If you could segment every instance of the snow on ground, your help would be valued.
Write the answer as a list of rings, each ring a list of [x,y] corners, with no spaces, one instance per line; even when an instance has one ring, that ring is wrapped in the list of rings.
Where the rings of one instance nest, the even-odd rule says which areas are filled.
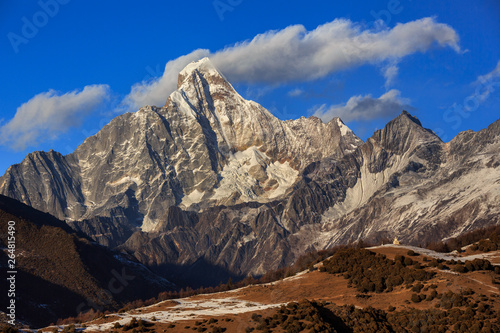
[[[219,293],[209,294],[202,294],[186,298],[169,300],[141,308],[142,310],[153,309],[164,303],[170,302],[174,302],[178,304],[165,310],[154,311],[147,313],[137,313],[137,309],[121,314],[113,314],[109,315],[121,318],[108,323],[100,324],[91,324],[87,326],[86,330],[91,331],[103,331],[111,329],[117,323],[123,325],[128,324],[133,317],[147,321],[152,321],[153,317],[160,323],[167,323],[185,320],[195,320],[203,317],[220,316],[231,314],[237,314],[264,310],[272,308],[277,308],[288,303],[264,304],[247,300],[243,300],[232,297],[226,297],[230,294],[239,292],[244,289],[251,287],[252,285]],[[305,270],[282,280],[259,285],[261,286],[273,285],[299,279],[309,272]],[[209,299],[203,297],[210,297]]]
[[[142,314],[136,314],[126,313],[113,315],[121,318],[110,323],[100,324],[88,325],[86,330],[93,331],[99,331],[110,330],[117,322],[123,325],[128,324],[133,317],[151,322],[154,316],[157,322],[166,323],[177,321],[198,319],[205,316],[220,316],[230,314],[234,314],[258,311],[281,306],[283,303],[275,304],[264,304],[231,298],[199,299],[185,298],[187,299],[174,299],[166,302],[175,302],[179,304],[169,309]],[[158,303],[147,308],[156,306],[162,303]]]
[[[431,250],[413,246],[403,245],[399,245],[387,244],[385,245],[378,246],[367,248],[370,249],[375,249],[383,247],[388,247],[401,248],[409,250],[412,250],[417,253],[437,259],[450,260],[462,261],[463,262],[467,261],[471,261],[475,259],[487,259],[492,256],[497,255],[497,252],[489,253],[484,253],[466,256],[460,256],[454,253],[442,253],[436,252]],[[493,265],[500,265],[500,264],[492,264]]]

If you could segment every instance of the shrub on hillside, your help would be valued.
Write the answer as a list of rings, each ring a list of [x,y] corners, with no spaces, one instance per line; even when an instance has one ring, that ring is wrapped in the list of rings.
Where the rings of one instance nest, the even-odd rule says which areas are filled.
[[[457,250],[461,250],[462,247],[478,242],[470,247],[474,251],[478,250],[482,252],[494,251],[500,249],[500,225],[488,227],[477,229],[461,235],[455,238],[452,238],[444,242],[440,242],[429,244],[426,248],[439,252],[446,253]]]
[[[486,304],[480,303],[477,311],[468,306],[465,310],[454,307],[446,311],[440,310],[423,310],[411,309],[397,312],[391,305],[388,312],[370,307],[364,308],[357,308],[352,305],[337,306],[333,304],[321,303],[305,300],[298,302],[291,303],[278,309],[268,317],[253,316],[252,320],[256,326],[257,331],[266,332],[276,331],[293,332],[361,332],[365,333],[374,332],[444,332],[455,331],[472,332],[496,332],[500,331],[497,313],[492,312]],[[450,299],[454,297],[453,293],[445,293],[444,299]],[[248,327],[245,332],[252,332],[254,327]]]
[[[419,267],[410,266],[414,264],[413,259],[403,256],[396,256],[395,260],[389,260],[385,255],[377,254],[365,249],[341,249],[329,259],[324,262],[325,271],[332,274],[343,274],[344,278],[349,279],[349,284],[355,287],[361,292],[378,292],[391,291],[395,287],[405,283],[409,284],[415,281],[426,281],[433,277],[435,273],[426,271]]]

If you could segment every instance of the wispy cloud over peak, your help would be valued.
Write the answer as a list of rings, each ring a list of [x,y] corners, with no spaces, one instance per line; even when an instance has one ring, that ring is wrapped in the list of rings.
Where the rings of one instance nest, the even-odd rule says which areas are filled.
[[[296,97],[301,96],[304,92],[303,90],[299,88],[296,88],[288,92],[288,95],[291,97]]]
[[[425,52],[434,46],[450,47],[456,51],[460,51],[458,34],[450,26],[437,22],[432,16],[406,23],[399,23],[393,28],[384,27],[376,30],[363,29],[361,25],[346,19],[337,19],[308,32],[303,25],[294,25],[278,31],[271,31],[257,36],[252,40],[243,42],[216,52],[211,57],[215,64],[231,79],[236,81],[278,83],[318,79],[334,72],[368,63],[377,64],[388,60],[393,61],[417,52]]]
[[[400,113],[403,109],[410,110],[415,109],[409,105],[410,103],[409,99],[401,97],[401,91],[393,89],[378,97],[380,98],[375,98],[370,95],[364,95],[354,96],[349,99],[346,104],[341,104],[332,106],[322,105],[318,106],[311,110],[313,115],[321,119],[326,123],[335,117],[340,117],[344,122],[357,121],[366,121],[381,118],[390,118],[395,116]]]
[[[333,73],[367,64],[375,65],[381,67],[388,87],[398,74],[397,62],[404,57],[419,52],[426,52],[434,47],[449,47],[460,53],[459,37],[455,30],[448,25],[437,22],[433,16],[405,23],[400,23],[392,28],[382,25],[377,25],[377,29],[365,29],[362,25],[346,19],[336,19],[309,32],[303,25],[293,25],[280,30],[273,30],[257,35],[253,39],[241,42],[212,53],[207,50],[199,49],[167,63],[162,77],[152,81],[141,82],[133,86],[130,93],[125,100],[126,104],[136,108],[147,104],[162,105],[170,93],[175,90],[178,72],[190,62],[208,56],[227,78],[234,83],[261,83],[273,85],[309,81],[323,78]]]

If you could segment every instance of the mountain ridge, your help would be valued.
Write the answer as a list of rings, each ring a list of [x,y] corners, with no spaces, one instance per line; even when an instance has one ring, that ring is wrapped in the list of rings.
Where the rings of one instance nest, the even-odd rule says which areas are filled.
[[[315,117],[281,121],[255,102],[244,100],[206,58],[187,66],[178,77],[179,89],[170,95],[163,107],[147,106],[136,112],[118,116],[94,136],[90,137],[70,155],[63,156],[55,152],[32,154],[0,178],[0,191],[67,220],[72,227],[104,245],[121,249],[169,279],[180,277],[192,285],[212,285],[231,277],[256,276],[291,263],[306,251],[365,240],[376,243],[396,237],[406,243],[416,245],[440,240],[479,227],[499,223],[500,209],[496,203],[500,198],[500,120],[479,132],[465,132],[446,144],[433,132],[423,127],[419,119],[404,111],[363,143],[338,117],[325,124]]]
[[[264,204],[243,204],[231,207],[218,207],[215,214],[205,211],[196,215],[194,227],[181,230],[170,228],[168,234],[148,235],[141,241],[157,245],[143,252],[142,245],[131,239],[123,246],[150,265],[156,265],[147,255],[163,253],[181,234],[185,235],[194,229],[193,239],[205,234],[214,241],[222,238],[226,250],[216,250],[217,244],[196,242],[201,249],[191,248],[181,261],[187,260],[194,252],[212,262],[218,262],[231,271],[257,275],[290,262],[309,249],[320,249],[361,240],[374,242],[387,241],[396,237],[405,243],[416,244],[431,242],[485,225],[499,223],[498,210],[494,204],[500,197],[493,184],[500,181],[499,170],[488,160],[483,160],[473,168],[468,168],[468,161],[456,160],[439,138],[403,114],[399,120],[408,121],[419,140],[419,144],[393,145],[394,140],[384,140],[380,138],[394,138],[391,123],[354,152],[339,159],[327,158],[311,164],[303,171],[301,180],[294,185],[294,190],[286,199]],[[479,185],[469,189],[470,178],[481,177],[486,175],[482,183],[492,183],[488,186]],[[483,142],[485,146],[494,143],[493,151],[498,151],[498,141]],[[483,201],[481,209],[474,209],[479,199]],[[450,188],[448,196],[443,194],[442,187]],[[212,227],[224,233],[213,235]],[[240,221],[228,226],[227,220]],[[431,193],[430,199],[425,199],[425,193]],[[279,262],[269,261],[265,258],[273,258]],[[246,259],[249,250],[251,259]],[[467,149],[477,149],[476,145]],[[465,190],[467,195],[460,194]]]

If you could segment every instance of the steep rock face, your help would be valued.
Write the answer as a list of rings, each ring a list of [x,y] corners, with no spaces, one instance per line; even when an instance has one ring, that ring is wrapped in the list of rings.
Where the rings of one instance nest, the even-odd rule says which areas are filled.
[[[27,156],[21,164],[12,166],[0,180],[0,193],[19,200],[70,222],[76,229],[86,232],[104,245],[116,245],[126,240],[137,226],[147,231],[154,229],[169,207],[176,206],[197,211],[221,204],[235,204],[252,201],[268,202],[284,195],[296,181],[301,170],[311,162],[329,156],[341,157],[363,143],[337,118],[326,124],[314,117],[282,122],[255,102],[244,100],[206,58],[189,65],[179,74],[177,90],[169,96],[164,107],[147,106],[134,113],[128,113],[117,117],[95,135],[90,137],[71,154],[66,156],[53,152],[36,152]]]
[[[48,152],[35,152],[28,155],[21,164],[11,166],[6,172],[4,176],[0,178],[0,184],[1,192],[26,204],[46,212],[50,212],[54,215],[59,217],[72,214],[70,206],[71,202],[78,202],[83,199],[83,195],[80,189],[81,185],[81,180],[78,173],[78,168],[77,161],[71,157],[66,157],[52,150]]]
[[[500,132],[495,124],[478,133],[464,133],[448,144],[443,143],[434,133],[422,127],[419,120],[404,112],[383,129],[377,132],[364,144],[351,153],[338,158],[330,157],[312,163],[303,170],[301,178],[286,197],[267,203],[247,203],[228,207],[220,206],[198,213],[179,210],[164,217],[161,228],[154,233],[136,233],[122,246],[143,262],[165,274],[172,272],[195,284],[221,281],[221,275],[241,277],[262,274],[268,270],[292,263],[296,258],[307,250],[320,249],[361,240],[376,242],[390,241],[397,236],[402,242],[419,245],[453,236],[477,227],[499,223],[500,209],[496,203],[500,200],[500,171],[498,157]],[[188,280],[194,276],[204,276],[204,281]],[[212,280],[201,273],[206,271],[214,273]],[[200,265],[200,261],[212,265],[210,270]],[[182,264],[174,269],[166,263]]]
[[[355,185],[347,190],[345,200],[333,206],[323,214],[323,224],[313,227],[313,232],[319,240],[315,243],[318,248],[364,239],[375,242],[396,237],[406,243],[425,245],[427,243],[455,236],[478,227],[498,223],[500,210],[496,203],[500,198],[500,172],[498,154],[500,150],[500,134],[499,121],[477,133],[469,131],[460,134],[449,143],[445,144],[432,133],[422,128],[419,122],[411,124],[409,115],[404,113],[377,133],[358,149],[359,177]],[[313,177],[319,181],[328,179],[328,172]],[[330,164],[325,170],[331,170],[338,167],[338,162]],[[396,132],[404,133],[404,137],[400,137]],[[404,124],[411,125],[411,128],[405,128]],[[397,124],[395,131],[390,129]]]

